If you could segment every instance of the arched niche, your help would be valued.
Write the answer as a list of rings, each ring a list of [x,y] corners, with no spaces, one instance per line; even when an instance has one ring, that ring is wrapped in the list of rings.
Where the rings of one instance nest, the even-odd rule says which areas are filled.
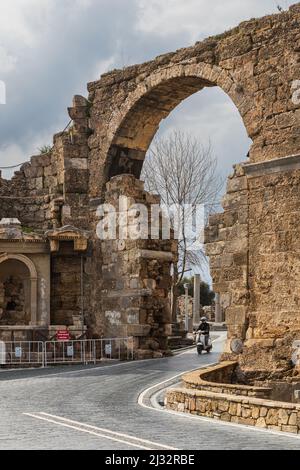
[[[4,254],[0,256],[0,265],[8,261],[16,261],[23,264],[27,269],[29,273],[30,295],[30,306],[29,304],[31,320],[30,319],[31,325],[37,325],[37,301],[38,297],[37,288],[38,276],[36,268],[33,262],[29,258],[24,255],[16,254]]]

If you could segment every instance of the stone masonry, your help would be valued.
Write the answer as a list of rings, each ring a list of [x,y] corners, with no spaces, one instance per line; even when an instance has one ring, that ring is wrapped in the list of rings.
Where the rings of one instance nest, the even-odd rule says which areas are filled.
[[[110,72],[88,85],[88,99],[76,95],[69,113],[73,125],[64,132],[55,135],[52,150],[46,155],[35,156],[20,168],[11,181],[0,179],[0,217],[18,217],[25,226],[42,232],[70,225],[92,233],[88,249],[84,257],[85,288],[84,293],[86,320],[91,335],[102,335],[112,331],[112,318],[121,318],[122,327],[140,331],[137,337],[137,348],[144,351],[164,350],[169,312],[163,307],[168,281],[167,267],[171,260],[154,256],[156,252],[173,252],[162,240],[153,246],[150,240],[145,241],[142,250],[153,257],[153,266],[141,257],[136,261],[133,252],[141,249],[136,242],[120,251],[116,244],[110,247],[107,242],[103,245],[96,235],[98,205],[111,198],[118,188],[131,197],[144,198],[139,180],[144,157],[161,122],[184,99],[206,87],[219,86],[234,102],[242,118],[248,134],[253,142],[247,163],[236,166],[233,176],[229,178],[227,193],[224,199],[224,213],[212,217],[206,236],[215,291],[219,293],[226,312],[229,335],[223,358],[237,360],[244,372],[258,371],[276,373],[291,368],[292,341],[299,338],[300,266],[299,247],[300,113],[300,3],[283,13],[245,22],[221,35],[209,38],[190,47],[160,56],[149,62]],[[156,283],[162,272],[166,283],[161,289]],[[149,280],[153,292],[145,297],[144,290]],[[146,344],[146,335],[157,344]],[[128,295],[128,282],[135,295]],[[129,186],[127,174],[132,178]],[[106,278],[110,269],[111,279]]]
[[[300,433],[300,405],[292,402],[286,403],[269,398],[272,389],[261,387],[251,387],[229,383],[236,363],[224,362],[216,366],[188,374],[183,377],[182,387],[167,390],[165,401],[166,407],[171,410],[203,416],[217,420],[252,426],[259,428],[298,434]]]
[[[132,336],[136,339],[136,357],[161,357],[167,349],[167,338],[171,333],[171,318],[169,294],[171,287],[171,265],[176,256],[177,244],[175,240],[149,240],[145,233],[145,239],[132,239],[124,240],[120,239],[103,241],[101,245],[102,257],[101,275],[102,279],[102,289],[101,296],[102,300],[103,316],[98,318],[99,330],[102,326],[107,335]],[[128,222],[122,219],[122,210],[119,206],[120,197],[126,195],[129,204],[143,204],[148,210],[146,222],[150,228],[151,216],[151,204],[160,204],[160,198],[144,191],[144,183],[135,179],[133,175],[114,176],[107,185],[105,202],[110,204],[118,210],[117,229],[122,225],[138,233],[142,233],[143,227],[139,226],[139,211],[134,210],[128,214]]]

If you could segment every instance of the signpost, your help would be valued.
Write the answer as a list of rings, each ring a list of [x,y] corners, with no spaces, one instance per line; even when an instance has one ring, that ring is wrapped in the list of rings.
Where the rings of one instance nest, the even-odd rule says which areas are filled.
[[[60,330],[56,332],[56,337],[57,341],[69,341],[70,339],[70,335],[69,331],[65,330]]]
[[[112,345],[110,344],[106,344],[105,347],[105,353],[106,355],[110,355],[111,357],[112,351]]]
[[[22,347],[16,347],[15,350],[15,357],[18,358],[22,358]]]

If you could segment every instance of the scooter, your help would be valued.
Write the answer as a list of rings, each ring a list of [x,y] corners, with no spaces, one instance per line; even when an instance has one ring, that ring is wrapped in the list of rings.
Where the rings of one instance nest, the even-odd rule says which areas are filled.
[[[203,351],[206,351],[208,353],[210,353],[212,349],[212,342],[210,336],[204,335],[201,331],[195,333],[196,337],[195,336],[195,341],[198,354],[201,355]]]

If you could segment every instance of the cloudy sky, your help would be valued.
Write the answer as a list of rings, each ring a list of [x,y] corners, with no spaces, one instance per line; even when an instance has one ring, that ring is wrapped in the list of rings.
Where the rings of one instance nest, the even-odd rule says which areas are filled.
[[[296,1],[275,0],[148,0],[0,0],[0,81],[5,82],[7,90],[7,105],[0,104],[0,166],[13,165],[27,160],[42,145],[52,143],[52,134],[63,129],[69,120],[65,109],[70,105],[74,94],[87,95],[85,83],[99,78],[101,74],[111,69],[145,61],[163,53],[187,46],[210,35],[220,33],[244,20],[276,12],[278,2],[284,9]],[[218,88],[204,90],[182,103],[163,124],[160,132],[165,133],[171,128],[184,129],[198,136],[205,142],[210,138],[219,161],[219,171],[225,175],[229,174],[233,163],[244,160],[250,144],[239,116],[233,104]],[[4,171],[3,175],[8,177],[10,172]]]

